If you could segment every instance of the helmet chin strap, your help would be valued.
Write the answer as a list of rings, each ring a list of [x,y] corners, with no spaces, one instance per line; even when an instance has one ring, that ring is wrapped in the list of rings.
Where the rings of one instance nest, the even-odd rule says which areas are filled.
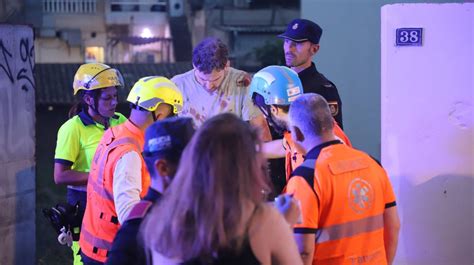
[[[254,104],[254,105],[258,107],[265,117],[268,123],[274,128],[275,132],[282,136],[287,129],[287,128],[280,126],[273,118],[271,114],[271,106],[266,104],[263,96],[257,93],[256,93],[252,96],[252,100]]]
[[[268,123],[274,128],[275,132],[282,136],[287,129],[281,126],[275,121],[271,115],[271,113],[270,106],[266,105],[264,107],[259,105],[257,105],[258,107],[265,117]]]
[[[88,105],[89,109],[90,107],[94,113],[94,114],[98,115],[103,121],[105,123],[103,124],[106,129],[109,127],[109,119],[111,118],[102,115],[98,110],[98,106]],[[94,99],[94,105],[97,105],[98,103],[97,101],[96,103]]]

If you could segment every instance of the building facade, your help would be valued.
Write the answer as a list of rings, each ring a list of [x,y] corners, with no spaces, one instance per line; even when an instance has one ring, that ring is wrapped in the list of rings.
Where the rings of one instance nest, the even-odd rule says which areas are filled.
[[[174,58],[171,35],[169,28],[167,2],[166,0],[145,0],[131,1],[109,0],[26,0],[22,2],[2,0],[3,7],[0,13],[0,21],[33,25],[35,32],[35,55],[36,63],[73,63],[96,62],[119,63],[150,63],[175,62]]]

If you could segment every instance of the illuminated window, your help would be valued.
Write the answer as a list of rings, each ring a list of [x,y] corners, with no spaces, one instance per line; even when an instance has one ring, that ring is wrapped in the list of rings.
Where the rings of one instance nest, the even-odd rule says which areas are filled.
[[[87,63],[91,63],[95,62],[102,63],[104,62],[104,49],[103,47],[93,46],[91,47],[86,47],[85,52],[85,62]]]

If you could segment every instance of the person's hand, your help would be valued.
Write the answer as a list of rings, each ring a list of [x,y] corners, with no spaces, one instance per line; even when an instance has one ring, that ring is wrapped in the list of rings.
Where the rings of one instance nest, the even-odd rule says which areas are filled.
[[[288,223],[292,226],[300,222],[301,222],[301,211],[299,205],[299,201],[294,198],[292,194],[282,194],[275,198],[275,202],[274,205],[285,218]]]

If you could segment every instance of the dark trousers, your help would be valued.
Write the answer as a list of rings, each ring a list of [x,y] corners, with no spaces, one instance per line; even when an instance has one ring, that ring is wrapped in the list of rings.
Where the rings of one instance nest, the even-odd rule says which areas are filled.
[[[76,205],[76,204],[78,201],[80,205],[79,207],[82,212],[84,212],[86,207],[87,199],[87,193],[84,191],[80,191],[67,188],[67,202],[71,205]]]
[[[104,265],[104,263],[96,261],[97,260],[92,259],[85,255],[86,254],[81,253],[81,255],[82,261],[84,265]]]

